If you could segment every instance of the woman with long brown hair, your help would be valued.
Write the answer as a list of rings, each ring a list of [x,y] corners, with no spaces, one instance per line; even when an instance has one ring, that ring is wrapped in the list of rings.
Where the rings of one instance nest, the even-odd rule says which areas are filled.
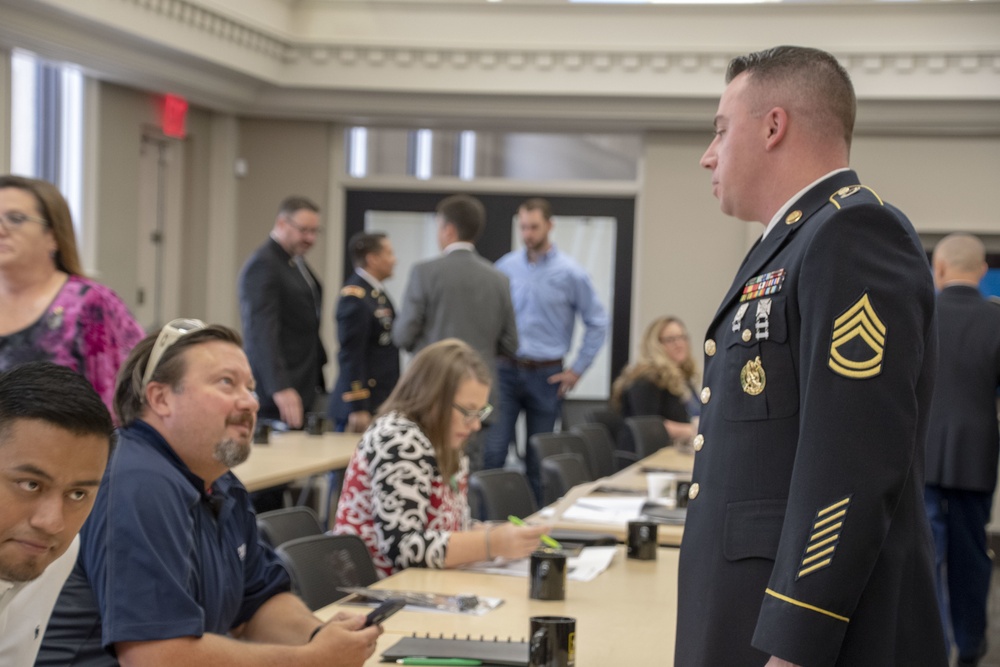
[[[488,401],[491,375],[483,359],[467,344],[457,339],[446,339],[429,346],[416,355],[364,435],[348,467],[338,507],[334,532],[360,535],[368,547],[378,571],[383,577],[410,566],[445,568],[499,557],[520,558],[528,556],[538,545],[545,527],[505,524],[493,526],[471,524],[467,496],[468,460],[463,450],[466,441],[493,409]]]

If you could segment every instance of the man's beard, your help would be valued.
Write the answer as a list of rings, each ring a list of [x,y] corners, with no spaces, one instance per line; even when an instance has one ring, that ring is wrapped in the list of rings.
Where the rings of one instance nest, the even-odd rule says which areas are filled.
[[[214,454],[214,458],[229,469],[233,468],[247,460],[251,452],[251,447],[249,442],[242,443],[233,438],[227,438],[220,441],[215,445]]]

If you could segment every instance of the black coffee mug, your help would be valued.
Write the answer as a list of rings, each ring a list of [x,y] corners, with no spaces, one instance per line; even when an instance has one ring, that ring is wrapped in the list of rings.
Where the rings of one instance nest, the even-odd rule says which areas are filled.
[[[326,421],[324,415],[313,413],[307,414],[307,430],[310,435],[321,435],[325,432]]]
[[[687,507],[689,499],[688,495],[691,485],[691,480],[682,481],[678,480],[677,486],[676,507],[681,508]]]
[[[253,438],[253,444],[269,444],[269,440],[271,429],[270,423],[262,422],[257,422]]]
[[[649,521],[629,521],[628,527],[627,554],[629,558],[640,560],[655,560],[657,552],[657,524]]]
[[[530,618],[529,660],[528,667],[575,667],[575,619],[570,617],[548,616],[539,616]]]
[[[530,598],[540,600],[565,600],[567,567],[567,556],[560,552],[544,550],[539,550],[532,553],[530,559]]]

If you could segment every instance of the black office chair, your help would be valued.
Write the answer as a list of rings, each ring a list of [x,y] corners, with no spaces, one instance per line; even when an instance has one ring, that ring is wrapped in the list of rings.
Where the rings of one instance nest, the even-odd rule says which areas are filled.
[[[506,520],[508,516],[513,515],[522,518],[532,514],[538,509],[530,486],[525,476],[517,470],[491,469],[474,472],[469,477],[470,496],[475,498],[474,504],[478,509],[477,519],[485,521],[490,520]]]
[[[323,530],[316,514],[311,508],[303,506],[297,506],[260,513],[257,517],[257,526],[260,537],[267,544],[275,548],[292,539],[322,534]]]
[[[591,480],[585,460],[580,454],[570,453],[553,455],[545,458],[541,464],[543,495],[546,506],[554,503],[564,496],[573,487]]]
[[[321,534],[292,540],[279,546],[276,551],[292,577],[293,589],[304,601],[309,608],[314,611],[332,603],[347,595],[337,587],[357,587],[371,585],[377,581],[378,577],[369,552],[361,538],[355,535],[335,535]]]
[[[617,470],[615,458],[615,443],[606,426],[601,423],[584,423],[572,427],[571,432],[580,436],[586,445],[590,467],[594,479],[610,476]]]
[[[663,418],[659,416],[637,416],[625,418],[626,432],[631,440],[637,458],[642,459],[671,444],[671,440],[665,428]]]
[[[534,461],[539,465],[548,457],[558,454],[572,453],[580,455],[586,467],[588,481],[593,479],[594,475],[590,468],[588,447],[580,435],[570,432],[561,432],[557,433],[548,433],[536,434],[530,437],[528,446],[532,449]]]
[[[588,413],[596,409],[602,409],[607,405],[607,401],[603,400],[585,399],[572,399],[568,398],[562,402],[560,414],[560,431],[569,431],[575,426],[586,422]]]

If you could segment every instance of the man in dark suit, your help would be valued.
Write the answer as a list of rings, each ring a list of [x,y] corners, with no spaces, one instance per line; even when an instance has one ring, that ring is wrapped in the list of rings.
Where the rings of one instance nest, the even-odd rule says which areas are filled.
[[[393,327],[393,341],[402,349],[416,353],[428,345],[446,338],[458,338],[467,343],[483,357],[494,374],[491,402],[497,408],[496,355],[514,356],[518,346],[517,331],[508,278],[476,252],[474,244],[485,228],[485,209],[479,200],[467,195],[455,195],[442,200],[437,207],[438,240],[443,256],[416,264],[411,271],[401,311]],[[485,437],[485,428],[466,444],[471,470],[481,468],[481,444]]]
[[[355,269],[342,288],[336,311],[337,330],[340,348],[338,353],[339,375],[330,397],[328,413],[337,431],[362,433],[371,422],[372,415],[391,392],[399,378],[399,351],[390,339],[395,311],[382,282],[392,276],[396,260],[392,246],[385,234],[358,232],[348,241],[348,251]]]
[[[903,214],[884,202],[847,167],[856,101],[847,72],[827,52],[797,47],[781,47],[733,59],[715,120],[716,134],[700,163],[712,172],[712,188],[725,214],[766,225],[765,234],[744,260],[706,335],[702,415],[680,561],[676,667],[832,667],[943,667],[947,662],[935,603],[932,542],[922,499],[924,446],[936,355],[933,288],[928,263],[914,230]]]
[[[246,262],[239,276],[238,289],[245,348],[256,381],[260,405],[259,418],[282,421],[293,429],[302,429],[305,411],[311,410],[317,395],[324,385],[322,369],[328,359],[319,336],[322,297],[321,283],[303,259],[321,231],[318,205],[304,197],[290,196],[281,203],[270,237]]]
[[[976,666],[986,649],[985,634],[992,562],[988,552],[986,526],[989,521],[997,478],[998,450],[997,391],[1000,386],[1000,306],[983,298],[977,287],[987,271],[984,246],[978,238],[967,234],[951,234],[937,244],[933,258],[934,282],[939,291],[937,300],[940,353],[936,384],[930,412],[927,450],[925,500],[936,547],[939,602],[946,635],[950,626],[961,666]]]

